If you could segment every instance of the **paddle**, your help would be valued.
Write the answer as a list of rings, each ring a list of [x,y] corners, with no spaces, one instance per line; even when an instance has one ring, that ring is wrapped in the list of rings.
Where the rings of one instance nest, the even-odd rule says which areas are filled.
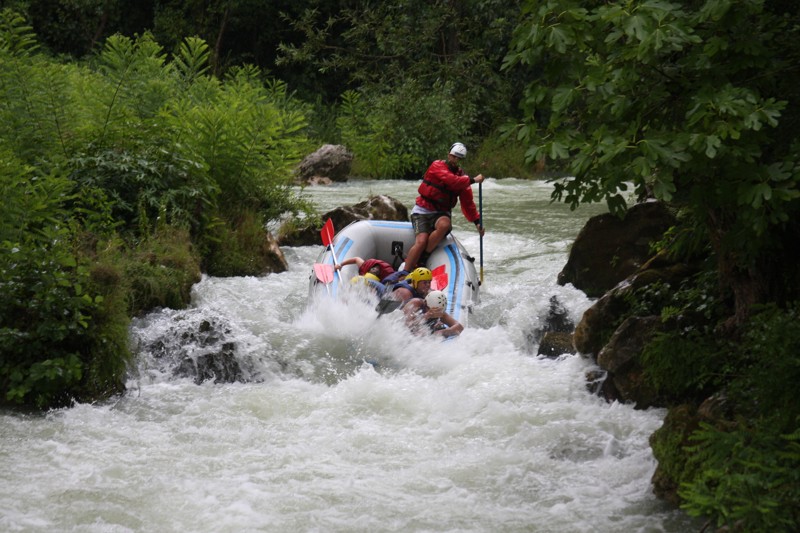
[[[380,300],[375,309],[379,316],[390,313],[399,308],[403,303],[403,301],[392,298],[385,298]]]
[[[447,286],[448,282],[448,276],[445,269],[445,265],[440,265],[431,272],[432,275],[431,290],[443,290]]]
[[[480,233],[480,283],[482,286],[484,279],[483,254],[483,233]],[[479,215],[481,223],[479,230],[483,229],[484,219],[483,221],[482,206],[482,181],[479,185]]]
[[[328,284],[333,281],[334,274],[333,273],[334,270],[332,265],[328,264],[314,263],[314,271],[317,279],[325,285],[329,296],[330,296],[330,288]]]
[[[321,231],[321,235],[322,241],[324,246],[330,246],[331,253],[335,264],[339,264],[335,254],[335,249],[333,245],[333,238],[335,233],[333,224],[331,219],[329,218],[324,225]],[[338,274],[341,283],[341,272],[335,271],[337,275]]]

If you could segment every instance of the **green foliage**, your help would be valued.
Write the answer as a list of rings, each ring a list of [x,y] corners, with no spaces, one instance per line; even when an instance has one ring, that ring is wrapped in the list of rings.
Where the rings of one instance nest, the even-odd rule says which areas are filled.
[[[8,8],[0,10],[0,50],[11,56],[28,56],[38,48],[38,44],[32,27],[28,25],[24,17],[17,12]]]
[[[175,144],[174,148],[188,159],[202,161],[207,168],[208,175],[219,189],[219,205],[251,207],[265,210],[268,218],[278,217],[284,205],[271,206],[276,188],[287,193],[283,187],[290,183],[292,167],[299,161],[306,142],[303,132],[306,123],[302,108],[293,104],[284,84],[277,82],[265,86],[258,78],[259,72],[252,68],[233,69],[222,85],[209,80],[195,83],[185,95],[166,106],[160,118],[162,124]]]
[[[341,140],[354,154],[353,174],[365,177],[398,177],[411,170],[413,156],[400,150],[395,150],[389,133],[392,126],[391,118],[376,111],[375,107],[363,99],[360,94],[354,91],[347,91],[342,96],[341,111],[336,123],[341,133]]]
[[[798,55],[798,6],[787,3],[746,2],[739,4],[718,0],[698,4],[652,1],[582,3],[569,0],[525,1],[524,19],[517,28],[504,66],[509,72],[519,69],[530,74],[522,105],[525,118],[518,128],[519,139],[530,144],[528,156],[532,162],[543,158],[567,161],[570,178],[557,181],[553,197],[574,207],[583,202],[605,201],[613,212],[624,211],[626,183],[632,182],[638,194],[650,189],[657,198],[686,206],[716,234],[732,236],[719,242],[724,246],[720,259],[732,261],[744,270],[770,241],[770,229],[781,226],[797,214],[800,179],[796,158],[799,146],[794,133],[800,110],[796,104],[800,75],[795,67]]]
[[[673,330],[666,333],[658,333],[641,354],[645,370],[645,378],[655,389],[660,396],[675,401],[700,401],[723,383],[726,375],[725,363],[727,354],[712,337],[700,335],[696,332],[683,333]]]
[[[534,177],[543,177],[544,169],[529,164],[525,159],[526,146],[512,138],[507,138],[500,131],[484,138],[476,150],[471,152],[468,161],[469,175],[484,173],[488,176],[500,178],[505,177],[514,177],[522,179]]]
[[[760,308],[750,321],[741,341],[731,350],[737,356],[733,363],[736,367],[736,373],[728,388],[729,397],[740,406],[739,411],[748,416],[766,418],[778,431],[785,432],[793,430],[800,412],[800,401],[797,396],[796,386],[800,379],[800,306],[796,303],[787,309],[771,305]]]
[[[341,133],[341,140],[355,155],[353,173],[361,176],[377,178],[402,178],[412,176],[417,177],[433,160],[442,158],[455,138],[466,140],[466,127],[473,112],[469,109],[455,110],[453,88],[449,85],[440,85],[424,90],[416,81],[409,81],[384,94],[379,93],[350,91],[343,93],[339,116],[336,123]]]
[[[729,367],[730,359],[727,354],[727,346],[717,338],[714,329],[726,313],[727,308],[718,295],[716,274],[713,270],[700,273],[683,281],[677,289],[673,290],[668,283],[657,282],[638,289],[629,299],[630,314],[640,316],[659,315],[666,328],[663,332],[657,334],[642,352],[642,363],[645,370],[645,378],[655,389],[661,397],[677,402],[693,400],[700,401],[726,383],[733,369]]]
[[[498,71],[518,10],[518,2],[505,2],[498,0],[467,1],[455,3],[444,0],[426,2],[377,3],[371,2],[315,5],[299,14],[285,17],[295,34],[303,36],[302,42],[285,40],[279,48],[278,66],[292,65],[309,66],[323,75],[328,83],[340,82],[347,88],[362,91],[367,95],[395,95],[405,112],[416,113],[414,95],[438,94],[437,100],[446,96],[448,104],[444,110],[421,103],[426,110],[415,123],[407,122],[417,128],[435,128],[439,120],[447,124],[452,120],[463,125],[457,137],[466,142],[473,137],[491,130],[498,116],[507,116],[519,91],[514,73],[502,75]],[[403,127],[408,134],[415,129]]]
[[[234,227],[242,213],[255,212],[251,228],[306,207],[290,190],[291,171],[308,142],[304,135],[306,107],[297,103],[282,81],[265,81],[255,67],[233,69],[223,81],[207,75],[208,46],[198,39],[187,39],[172,63],[149,33],[133,39],[118,35],[111,37],[90,65],[63,64],[37,52],[35,38],[22,18],[6,10],[0,13],[0,189],[5,205],[0,215],[0,375],[1,401],[43,408],[101,398],[121,389],[128,357],[127,336],[128,317],[157,306],[183,307],[189,301],[191,285],[200,279],[200,253],[211,253],[220,225]],[[244,248],[240,251],[260,258],[263,251]]]
[[[88,270],[72,249],[73,242],[67,203],[74,199],[72,182],[59,176],[40,176],[21,164],[10,153],[4,153],[0,170],[0,192],[7,206],[0,215],[0,280],[3,288],[3,297],[0,301],[0,386],[4,396],[0,401],[46,407],[67,403],[82,392],[82,381],[88,370],[97,367],[97,360],[84,350],[101,331],[89,327],[99,312],[104,298],[92,291]],[[116,356],[124,359],[124,352]]]
[[[796,385],[800,379],[800,307],[796,304],[785,310],[772,305],[761,308],[753,315],[739,338],[714,340],[711,336],[675,330],[648,346],[643,359],[648,377],[658,385],[661,393],[671,394],[684,401],[693,397],[698,402],[714,391],[717,408],[705,416],[714,423],[702,423],[698,429],[687,426],[694,417],[683,417],[672,410],[667,418],[673,422],[685,418],[684,424],[663,428],[651,439],[660,467],[679,487],[683,508],[693,515],[706,517],[717,526],[735,527],[744,531],[791,531],[800,526],[800,516],[796,504],[800,495],[800,428],[800,402],[797,398]],[[690,434],[689,444],[683,440]]]
[[[210,247],[210,252],[204,266],[207,273],[214,276],[222,276],[243,275],[258,276],[272,270],[277,260],[270,252],[270,245],[264,225],[260,216],[253,212],[246,212],[241,214],[233,224],[220,225],[215,228],[214,238]]]
[[[194,249],[188,232],[183,229],[165,225],[160,227],[150,236],[115,262],[129,287],[127,294],[127,308],[130,315],[135,316],[152,309],[164,307],[176,309],[184,308],[191,301],[191,286],[201,280],[200,261]]]
[[[734,431],[723,431],[706,424],[692,436],[693,446],[687,448],[692,454],[692,461],[700,466],[701,473],[694,479],[681,485],[680,493],[686,502],[681,506],[693,516],[707,516],[717,527],[726,526],[749,532],[796,531],[800,525],[800,515],[797,504],[800,499],[800,429],[796,428],[790,433],[782,434],[767,424],[759,423],[752,428],[741,422]]]

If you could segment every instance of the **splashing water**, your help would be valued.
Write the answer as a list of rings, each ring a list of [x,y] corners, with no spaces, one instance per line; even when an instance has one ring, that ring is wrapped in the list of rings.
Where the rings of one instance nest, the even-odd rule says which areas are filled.
[[[0,529],[4,531],[550,531],[687,531],[697,524],[653,497],[649,480],[656,466],[647,439],[661,424],[664,410],[634,411],[630,406],[607,403],[587,392],[585,376],[592,362],[575,354],[549,360],[536,356],[530,333],[542,325],[554,295],[576,323],[590,302],[581,291],[554,282],[583,223],[599,209],[574,212],[549,202],[549,185],[505,178],[484,183],[485,282],[469,328],[454,342],[409,336],[397,313],[377,318],[369,301],[306,305],[306,286],[319,246],[286,248],[290,271],[258,278],[205,278],[194,288],[192,309],[164,310],[135,321],[130,335],[139,353],[124,396],[102,405],[82,405],[37,416],[1,413],[0,462],[5,481],[0,487]],[[414,186],[405,181],[351,183],[306,192],[324,209],[360,201],[373,191],[389,194],[411,205]],[[208,351],[227,353],[235,383],[215,383],[181,371]],[[477,258],[480,240],[473,227],[457,215],[454,232]]]

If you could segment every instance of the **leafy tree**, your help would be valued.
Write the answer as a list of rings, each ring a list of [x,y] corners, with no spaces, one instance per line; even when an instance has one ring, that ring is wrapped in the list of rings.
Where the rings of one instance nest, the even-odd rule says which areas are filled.
[[[524,21],[517,27],[505,65],[506,71],[524,70],[529,76],[522,105],[523,121],[515,128],[516,136],[529,144],[528,160],[549,159],[563,166],[571,177],[557,182],[552,196],[575,207],[584,202],[606,201],[613,213],[625,210],[627,184],[632,182],[638,195],[650,194],[688,209],[715,249],[722,284],[733,289],[736,305],[735,323],[742,324],[754,302],[797,296],[796,284],[775,284],[796,241],[800,174],[797,139],[800,44],[800,5],[790,2],[708,0],[700,2],[654,0],[614,1],[530,0],[524,3]]]
[[[500,116],[507,116],[518,94],[515,73],[501,75],[499,69],[520,4],[490,0],[444,0],[428,1],[412,0],[402,2],[338,2],[339,9],[327,12],[319,8],[306,9],[300,17],[286,17],[293,29],[304,37],[282,42],[276,65],[310,65],[330,79],[344,78],[340,94],[346,89],[361,91],[367,100],[395,99],[407,110],[416,108],[420,94],[431,93],[437,100],[446,97],[450,103],[438,111],[426,109],[427,120],[434,123],[445,121],[461,122],[467,135],[460,138],[469,142],[492,129]],[[426,125],[416,116],[399,127],[409,132]],[[430,160],[431,154],[410,153],[411,157]],[[433,147],[434,156],[439,156],[443,147]]]
[[[300,18],[285,17],[304,38],[282,43],[278,65],[311,65],[327,76],[344,77],[350,90],[343,92],[338,124],[341,140],[355,152],[355,171],[361,175],[377,177],[415,177],[456,138],[474,145],[478,135],[491,129],[496,116],[506,112],[514,91],[513,84],[499,75],[497,70],[511,29],[511,19],[516,11],[516,5],[499,2],[452,1],[383,3],[365,2],[341,2],[341,10],[329,12],[316,8],[306,10]]]
[[[353,173],[357,175],[379,178],[388,177],[419,177],[421,169],[426,168],[432,160],[443,157],[444,150],[455,140],[467,137],[468,128],[458,117],[467,115],[468,110],[456,111],[452,84],[425,89],[412,79],[403,84],[395,87],[388,94],[377,94],[368,91],[362,92],[348,91],[343,94],[337,122],[342,142],[355,153]]]

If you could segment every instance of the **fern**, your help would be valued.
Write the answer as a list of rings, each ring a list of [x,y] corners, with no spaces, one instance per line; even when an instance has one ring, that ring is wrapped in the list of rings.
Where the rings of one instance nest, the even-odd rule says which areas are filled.
[[[26,23],[25,19],[18,13],[10,9],[6,8],[0,11],[0,52],[7,54],[13,57],[27,57],[32,55],[39,47],[35,34],[32,27]]]
[[[210,48],[204,40],[196,37],[188,37],[180,45],[177,56],[172,60],[176,70],[182,79],[185,86],[188,87],[192,85],[194,81],[203,76],[208,72],[209,68]]]

